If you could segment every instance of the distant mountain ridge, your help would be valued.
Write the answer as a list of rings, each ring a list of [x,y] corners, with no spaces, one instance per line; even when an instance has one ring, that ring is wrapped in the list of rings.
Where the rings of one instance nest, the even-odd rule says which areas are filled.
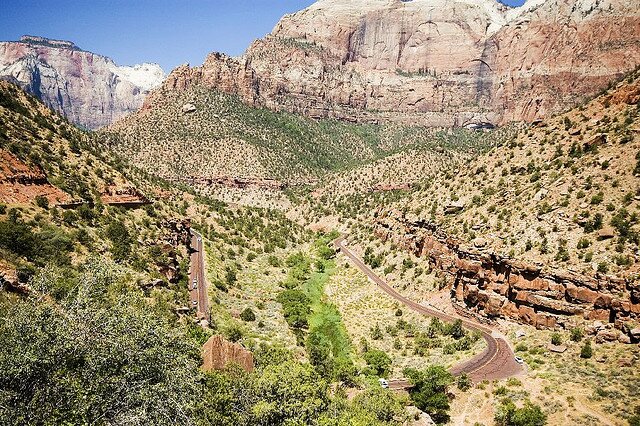
[[[201,67],[180,66],[169,75],[162,87],[149,101],[167,91],[185,90],[192,85],[202,85],[240,96],[247,104],[298,113],[317,118],[326,117],[363,121],[396,121],[437,126],[453,126],[475,121],[502,123],[517,120],[532,120],[562,111],[591,96],[640,64],[640,1],[615,0],[529,0],[521,8],[509,8],[493,0],[321,0],[299,12],[284,16],[269,36],[253,43],[241,57],[233,58],[217,53],[210,54]]]
[[[119,66],[110,58],[83,50],[70,41],[55,40],[37,36],[23,36],[18,42],[0,42],[0,78],[12,81],[39,98],[50,107],[63,114],[72,122],[90,129],[95,129],[109,124],[139,109],[149,91],[160,85],[166,74],[158,64],[144,64],[131,66]]]

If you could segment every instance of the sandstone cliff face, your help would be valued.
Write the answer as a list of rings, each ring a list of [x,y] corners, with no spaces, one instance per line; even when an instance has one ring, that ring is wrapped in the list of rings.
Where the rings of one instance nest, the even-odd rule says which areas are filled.
[[[472,121],[503,122],[513,120],[532,120],[563,109],[583,97],[592,95],[611,81],[640,64],[640,9],[638,1],[608,0],[531,0],[520,9],[508,9],[494,0],[372,0],[321,0],[303,11],[284,17],[269,36],[254,43],[240,59],[212,54],[200,68],[181,67],[172,73],[164,86],[165,90],[183,90],[193,84],[201,84],[240,96],[249,104],[301,113],[314,117],[333,117],[363,121],[389,120],[438,126],[463,125]]]
[[[18,42],[0,42],[0,77],[18,83],[22,88],[38,97],[50,107],[64,114],[72,122],[93,129],[107,125],[124,116],[138,110],[149,91],[159,85],[165,76],[163,70],[157,64],[144,64],[131,67],[119,67],[109,58],[81,50],[72,43],[36,37],[25,36]]]
[[[574,326],[579,318],[611,324],[622,333],[609,333],[610,337],[627,343],[635,339],[631,331],[640,317],[640,284],[631,277],[622,278],[600,274],[588,276],[567,270],[548,270],[539,265],[502,257],[494,253],[460,245],[456,240],[449,238],[432,223],[408,218],[397,210],[378,212],[375,223],[377,236],[430,261],[437,269],[444,272],[451,286],[452,297],[473,312],[488,317],[507,317],[539,327],[552,328]]]

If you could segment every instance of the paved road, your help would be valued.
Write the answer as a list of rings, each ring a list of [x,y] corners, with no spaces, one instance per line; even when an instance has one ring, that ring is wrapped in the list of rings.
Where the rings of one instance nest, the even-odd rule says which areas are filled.
[[[205,276],[204,253],[204,248],[201,235],[191,229],[191,245],[190,270],[188,287],[190,298],[190,308],[196,308],[196,314],[198,319],[205,319],[210,322],[210,316],[207,287],[208,288]],[[198,285],[196,289],[193,288],[194,279]],[[197,302],[194,306],[194,301]]]
[[[334,241],[335,246],[354,263],[356,267],[363,272],[387,294],[415,311],[428,316],[436,317],[448,322],[452,322],[458,319],[462,321],[464,327],[470,330],[479,331],[487,344],[487,348],[481,353],[467,361],[452,367],[450,371],[453,375],[468,374],[473,382],[479,382],[483,380],[495,380],[507,378],[518,374],[523,370],[522,366],[515,361],[513,352],[507,342],[489,327],[468,319],[444,313],[434,308],[424,306],[405,297],[390,286],[378,276],[346,246],[344,235]],[[401,388],[409,382],[400,380],[390,382],[390,387]]]

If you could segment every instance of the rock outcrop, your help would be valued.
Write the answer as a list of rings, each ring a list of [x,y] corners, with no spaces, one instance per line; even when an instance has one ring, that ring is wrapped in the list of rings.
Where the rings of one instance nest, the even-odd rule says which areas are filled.
[[[254,362],[252,353],[240,345],[236,343],[229,342],[220,335],[214,335],[205,343],[202,349],[203,361],[203,368],[205,371],[218,370],[222,370],[233,363],[238,365],[248,372],[253,371],[254,367]]]
[[[39,167],[28,165],[7,151],[0,149],[0,203],[7,204],[27,204],[35,201],[37,197],[45,197],[50,205],[67,203],[71,200],[70,196],[62,191],[58,188],[50,184],[43,170]]]
[[[374,228],[377,236],[421,257],[426,257],[436,269],[442,271],[450,284],[452,297],[469,311],[485,317],[507,317],[542,328],[571,327],[581,319],[612,324],[618,331],[608,330],[614,340],[619,339],[620,331],[636,341],[630,329],[640,318],[640,283],[633,277],[622,278],[599,274],[587,276],[568,270],[547,270],[541,265],[503,257],[491,252],[461,245],[458,241],[442,233],[436,225],[427,221],[409,218],[398,211],[378,211]],[[611,336],[601,337],[608,340]]]
[[[144,99],[150,90],[158,86],[164,78],[164,71],[156,64],[143,64],[130,67],[118,66],[109,58],[82,50],[70,42],[46,39],[42,37],[24,36],[17,42],[0,42],[0,78],[8,79],[39,98],[51,108],[65,115],[70,121],[88,128],[93,129],[107,125],[124,116],[136,111],[142,106]]]
[[[640,14],[637,0],[529,0],[522,8],[510,9],[494,0],[320,0],[305,10],[283,17],[269,36],[253,43],[241,58],[233,58],[217,53],[211,54],[201,67],[181,66],[172,72],[156,96],[167,90],[184,90],[197,83],[239,96],[249,104],[300,113],[313,117],[331,117],[369,122],[388,120],[437,126],[462,126],[472,123],[501,123],[513,120],[532,120],[563,109],[584,97],[593,95],[609,83],[640,64]]]

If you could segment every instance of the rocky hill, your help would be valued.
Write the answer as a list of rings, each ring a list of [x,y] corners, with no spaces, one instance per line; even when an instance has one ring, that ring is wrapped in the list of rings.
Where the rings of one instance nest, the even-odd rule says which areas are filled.
[[[609,323],[623,332],[603,330],[600,339],[640,340],[638,324],[640,314],[638,212],[640,125],[640,75],[636,72],[586,105],[554,118],[534,123],[511,140],[474,159],[470,159],[428,179],[424,186],[395,204],[396,209],[381,209],[374,221],[374,230],[378,236],[428,261],[435,268],[446,272],[453,296],[469,309],[486,316],[506,316],[541,327],[571,327],[581,319]]]
[[[172,90],[184,90],[196,84],[239,95],[248,104],[300,113],[313,117],[331,117],[362,121],[391,120],[437,126],[463,125],[472,122],[502,123],[514,120],[532,120],[564,110],[596,92],[640,63],[640,13],[637,1],[611,0],[529,0],[522,8],[510,9],[493,0],[418,0],[408,1],[320,0],[305,10],[284,17],[269,36],[252,44],[241,58],[234,58],[212,53],[202,66],[191,68],[185,65],[174,70],[148,103]]]
[[[92,129],[107,125],[124,116],[138,110],[141,106],[148,92],[159,85],[164,77],[164,71],[156,64],[143,64],[130,67],[117,65],[109,58],[80,49],[74,44],[67,41],[51,40],[43,37],[23,36],[19,42],[0,42],[0,78],[10,80],[36,96],[52,108],[62,113],[73,123]]]
[[[140,112],[124,119],[101,131],[105,143],[118,154],[130,159],[148,172],[167,179],[185,182],[202,187],[214,185],[247,186],[282,189],[287,186],[314,182],[326,173],[347,168],[385,155],[400,146],[409,145],[425,138],[431,132],[423,127],[348,123],[335,120],[315,120],[284,112],[274,112],[264,108],[256,108],[245,105],[236,97],[199,84],[189,86],[185,91],[171,91],[156,99]]]

